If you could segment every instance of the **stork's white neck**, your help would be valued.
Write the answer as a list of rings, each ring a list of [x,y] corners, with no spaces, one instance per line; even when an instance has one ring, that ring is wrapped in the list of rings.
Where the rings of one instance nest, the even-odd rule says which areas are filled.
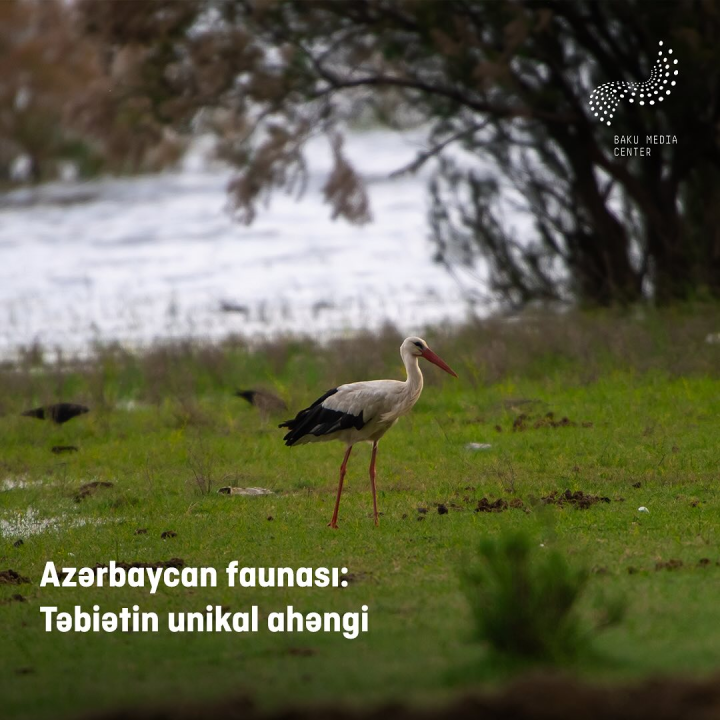
[[[410,352],[402,352],[401,355],[406,369],[407,377],[405,384],[407,393],[413,404],[417,399],[423,390],[423,376],[419,366],[418,357]]]

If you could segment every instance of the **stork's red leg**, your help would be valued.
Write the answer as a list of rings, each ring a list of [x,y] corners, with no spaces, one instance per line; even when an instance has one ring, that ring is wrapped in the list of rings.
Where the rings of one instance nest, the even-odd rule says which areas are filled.
[[[374,518],[374,522],[377,527],[378,524],[378,516],[375,479],[376,476],[375,465],[378,443],[376,440],[373,444],[370,468],[370,476],[373,500]]]
[[[343,462],[340,469],[340,474],[338,491],[333,515],[331,521],[327,526],[336,529],[338,529],[337,522],[340,500],[347,465],[352,448],[350,444],[345,454]]]

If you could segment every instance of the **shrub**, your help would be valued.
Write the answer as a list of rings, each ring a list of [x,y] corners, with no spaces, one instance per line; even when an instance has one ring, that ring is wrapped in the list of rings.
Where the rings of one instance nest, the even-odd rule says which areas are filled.
[[[506,656],[527,660],[552,663],[570,659],[578,655],[585,645],[589,635],[577,611],[578,601],[586,586],[588,574],[585,570],[572,568],[558,551],[535,548],[528,537],[518,532],[493,540],[485,540],[480,546],[477,560],[462,570],[463,584],[473,613],[476,638],[488,643],[493,651]]]

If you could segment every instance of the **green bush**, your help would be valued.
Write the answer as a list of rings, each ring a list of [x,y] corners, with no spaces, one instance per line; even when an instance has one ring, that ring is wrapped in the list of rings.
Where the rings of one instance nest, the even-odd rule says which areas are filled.
[[[485,540],[480,546],[478,559],[462,570],[463,584],[473,612],[476,638],[488,643],[493,651],[506,656],[526,660],[554,663],[574,658],[585,647],[589,634],[577,611],[578,601],[586,586],[588,574],[585,570],[572,568],[558,551],[536,548],[525,534],[513,533],[496,540]]]

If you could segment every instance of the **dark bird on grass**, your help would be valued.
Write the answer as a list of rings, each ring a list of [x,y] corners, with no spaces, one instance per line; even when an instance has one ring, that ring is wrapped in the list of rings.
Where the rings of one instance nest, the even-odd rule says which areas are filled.
[[[249,403],[258,409],[261,413],[266,415],[270,413],[284,411],[288,409],[284,400],[277,396],[264,390],[236,390],[235,395],[244,399]]]
[[[48,419],[58,424],[62,424],[82,414],[89,412],[89,408],[80,404],[70,403],[58,403],[53,405],[43,406],[25,411],[20,414],[23,416],[32,417],[43,420]]]
[[[378,516],[375,480],[376,476],[375,465],[378,443],[381,438],[401,417],[410,411],[419,398],[423,388],[423,377],[419,367],[419,358],[424,358],[455,377],[456,373],[430,349],[425,341],[418,337],[409,337],[401,344],[400,353],[407,372],[407,381],[389,380],[379,380],[346,384],[330,390],[294,418],[283,423],[279,427],[290,428],[284,439],[287,446],[338,439],[346,444],[346,450],[340,470],[339,486],[333,514],[329,527],[336,528],[341,494],[347,465],[352,448],[357,442],[372,442],[372,454],[369,472],[373,499],[374,523],[378,526]]]

